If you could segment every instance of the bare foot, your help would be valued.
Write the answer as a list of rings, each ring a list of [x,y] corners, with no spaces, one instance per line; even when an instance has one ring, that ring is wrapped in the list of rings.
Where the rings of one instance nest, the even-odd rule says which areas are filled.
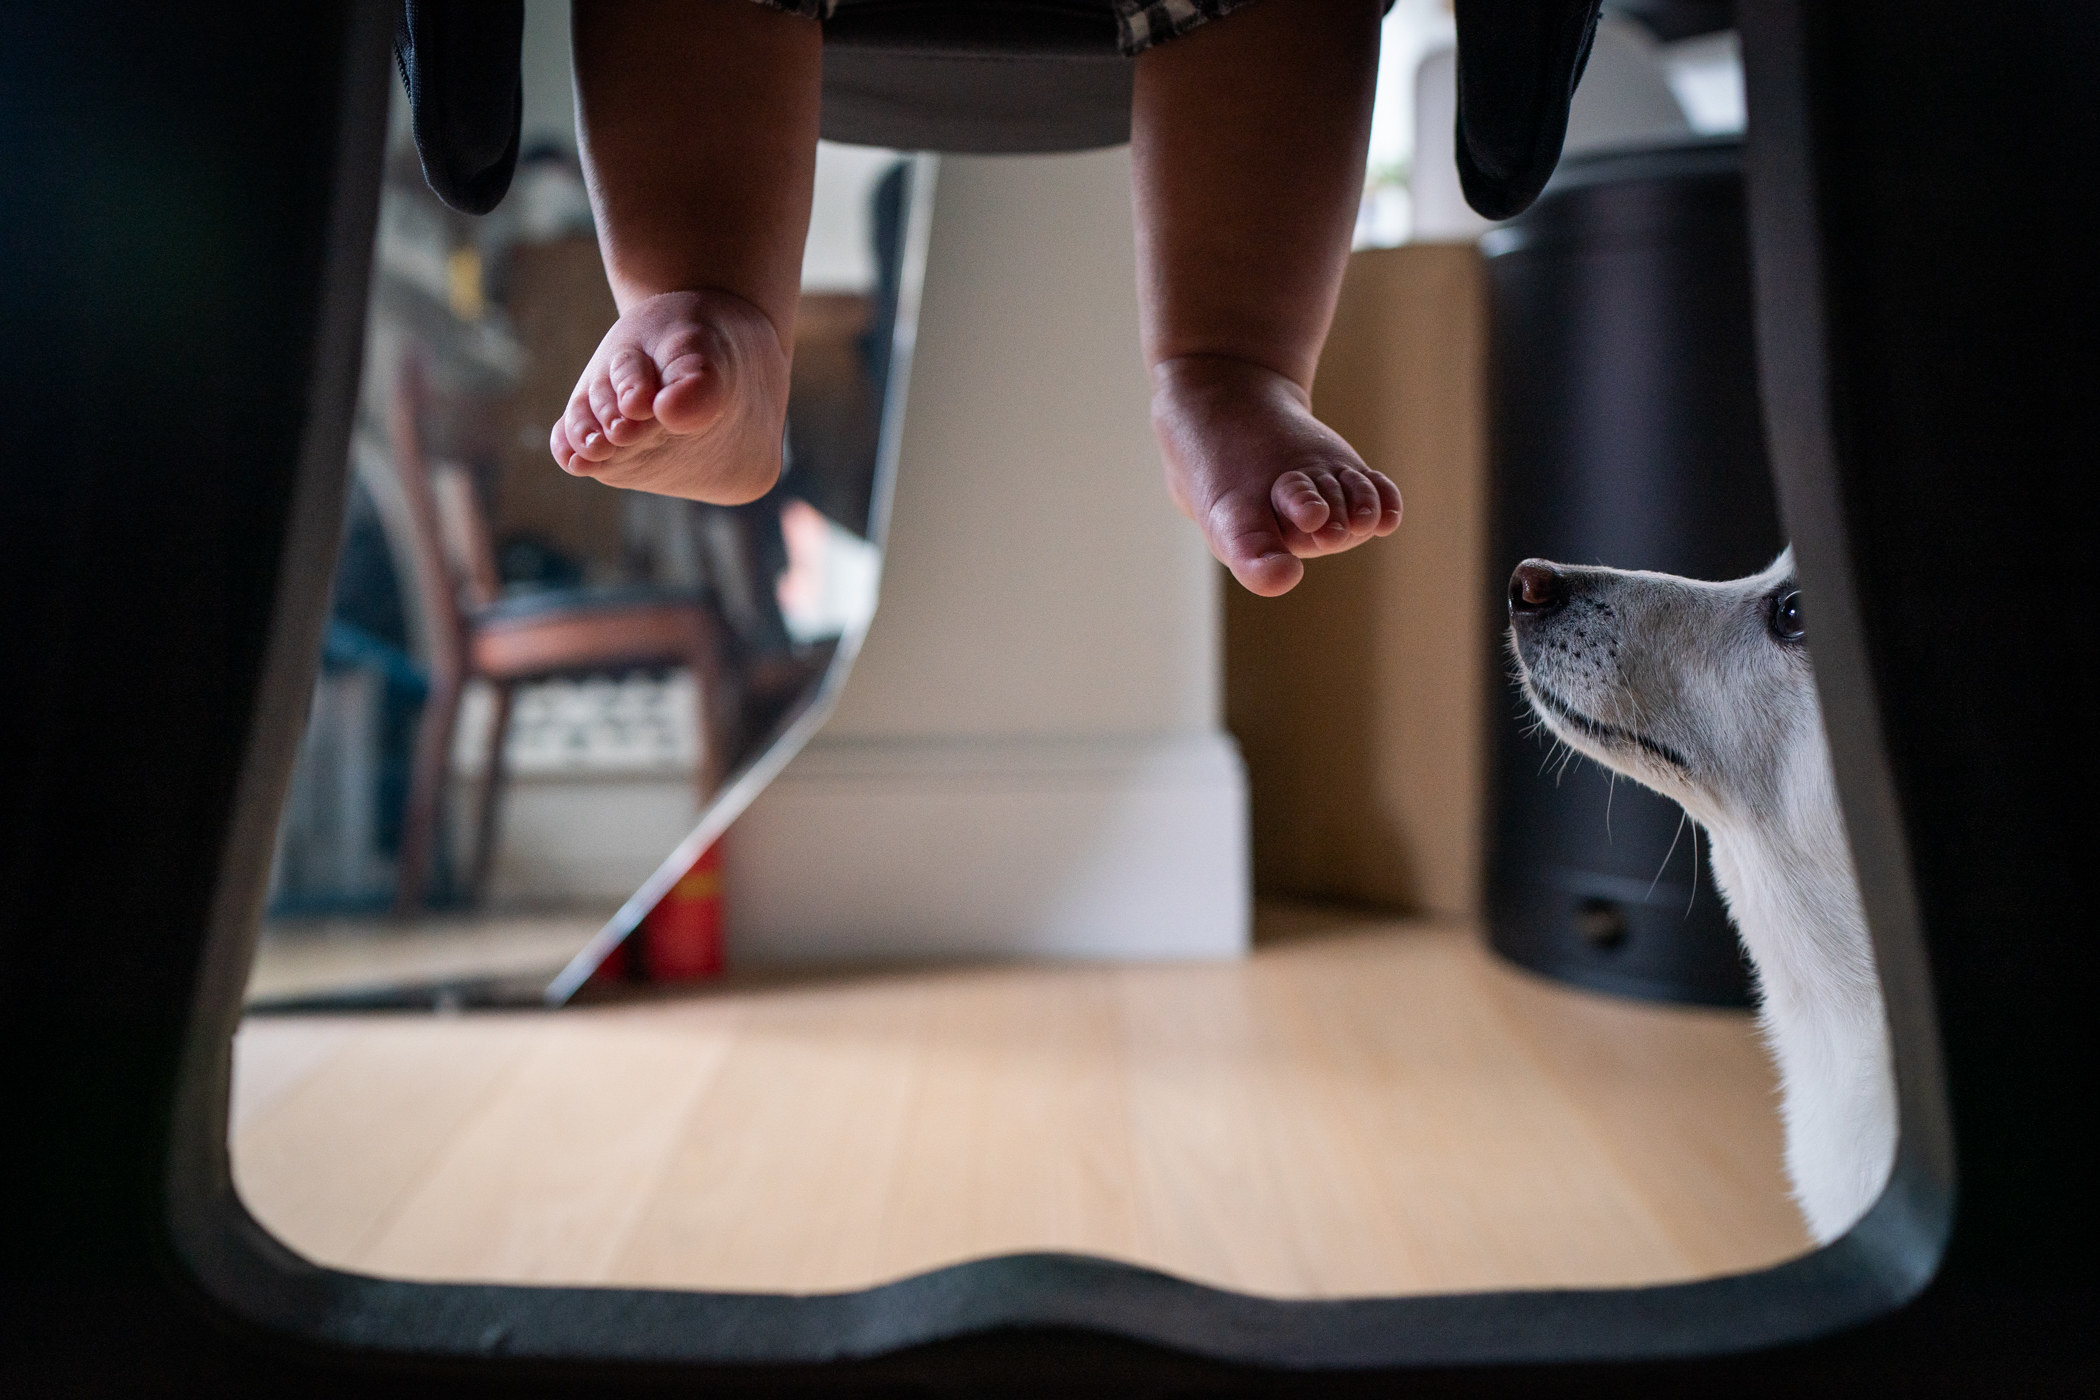
[[[1403,514],[1400,492],[1387,476],[1369,469],[1343,439],[1312,416],[1305,391],[1283,375],[1257,365],[1220,356],[1186,356],[1161,362],[1154,370],[1153,422],[1164,453],[1169,491],[1178,506],[1200,527],[1213,554],[1253,593],[1272,597],[1290,591],[1304,574],[1302,560],[1345,550],[1396,530]]]
[[[790,356],[773,324],[754,304],[726,292],[668,292],[642,300],[626,310],[605,337],[579,380],[567,410],[551,431],[550,450],[563,470],[618,486],[720,504],[754,501],[773,485],[782,469],[782,438],[788,394]]]

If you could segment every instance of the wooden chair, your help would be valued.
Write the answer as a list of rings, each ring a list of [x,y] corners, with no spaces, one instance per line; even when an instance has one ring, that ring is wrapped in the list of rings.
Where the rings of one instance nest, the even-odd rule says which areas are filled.
[[[432,868],[460,705],[468,681],[486,681],[495,697],[467,891],[478,903],[493,863],[513,688],[524,681],[585,676],[646,666],[681,665],[692,669],[699,703],[700,754],[695,780],[701,802],[712,796],[735,741],[737,708],[725,656],[726,633],[712,601],[701,594],[649,586],[556,589],[515,598],[503,598],[490,528],[473,482],[462,466],[428,461],[422,450],[421,419],[426,396],[421,366],[410,356],[400,369],[390,403],[389,426],[393,457],[411,515],[419,600],[427,622],[431,686],[419,728],[399,854],[395,912],[409,915],[422,905]]]

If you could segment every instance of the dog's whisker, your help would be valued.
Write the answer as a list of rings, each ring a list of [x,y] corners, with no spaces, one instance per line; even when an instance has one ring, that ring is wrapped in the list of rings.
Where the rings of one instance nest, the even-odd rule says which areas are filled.
[[[1689,919],[1696,903],[1698,888],[1700,860],[1699,855],[1699,824],[1695,820],[1691,824],[1692,838],[1692,852],[1691,893],[1687,903],[1685,918]]]
[[[1643,903],[1652,896],[1662,875],[1667,869],[1682,834],[1687,815],[1681,807],[1680,812],[1680,820],[1674,832],[1671,844],[1646,893],[1643,897]]]
[[[1552,744],[1548,747],[1537,772],[1537,776],[1543,777],[1558,755],[1562,743],[1555,735]]]

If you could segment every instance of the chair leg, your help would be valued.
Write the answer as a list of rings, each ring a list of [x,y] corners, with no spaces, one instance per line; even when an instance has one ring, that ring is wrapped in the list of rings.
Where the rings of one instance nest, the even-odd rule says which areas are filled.
[[[420,721],[397,864],[397,886],[394,909],[396,916],[410,916],[422,907],[435,852],[452,741],[463,687],[458,677],[435,676]]]
[[[727,766],[741,738],[741,696],[725,661],[722,628],[708,628],[696,645],[690,658],[699,712],[697,730],[700,748],[694,775],[697,803],[703,810],[712,802],[728,775]]]
[[[477,842],[468,887],[469,900],[477,907],[484,902],[498,842],[501,797],[507,776],[504,755],[512,708],[513,688],[509,683],[493,683],[493,709],[486,752],[477,824]]]

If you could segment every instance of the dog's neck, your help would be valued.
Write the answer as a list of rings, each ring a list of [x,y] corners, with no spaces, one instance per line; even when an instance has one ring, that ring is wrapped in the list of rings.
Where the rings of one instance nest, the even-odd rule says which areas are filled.
[[[1884,1183],[1895,1143],[1896,1113],[1885,1017],[1871,947],[1834,792],[1826,786],[1827,800],[1787,803],[1782,815],[1717,815],[1708,822],[1713,869],[1759,977],[1762,1022],[1782,1080],[1788,1168],[1804,1213],[1818,1244],[1838,1237],[1871,1205]]]

